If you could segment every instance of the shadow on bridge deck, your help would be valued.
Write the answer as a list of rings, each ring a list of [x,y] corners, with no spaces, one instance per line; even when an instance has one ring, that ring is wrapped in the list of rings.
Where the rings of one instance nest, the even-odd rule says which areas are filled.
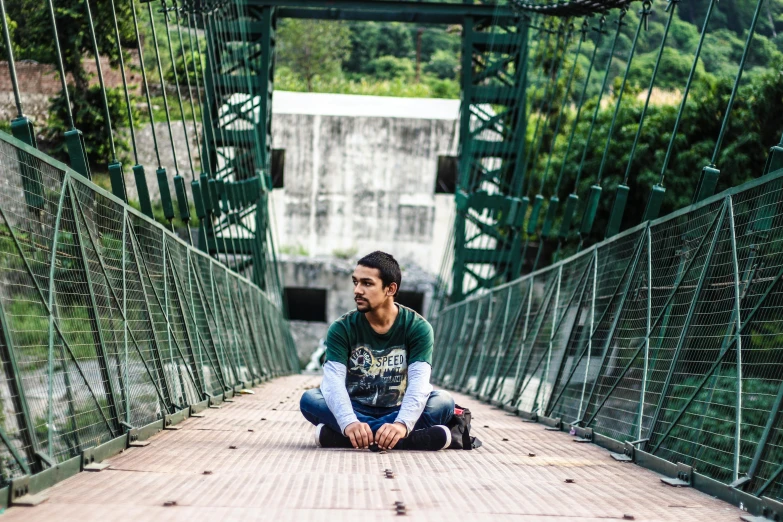
[[[46,491],[48,501],[33,508],[13,507],[1,518],[7,521],[21,521],[188,520],[270,520],[276,522],[291,520],[368,520],[396,518],[395,501],[403,502],[409,519],[434,521],[475,520],[618,520],[622,519],[696,521],[738,521],[740,510],[691,489],[676,489],[662,484],[656,474],[634,465],[615,462],[604,449],[588,444],[575,444],[567,434],[545,431],[542,425],[526,423],[497,409],[457,394],[457,402],[474,410],[474,429],[485,445],[477,451],[405,452],[374,453],[354,450],[319,450],[314,447],[312,428],[298,412],[298,399],[304,389],[318,385],[321,377],[299,375],[279,379],[256,388],[256,395],[238,396],[233,404],[205,411],[206,418],[190,418],[176,431],[163,432],[144,448],[132,448],[109,461],[112,466],[99,473],[84,472]],[[393,480],[384,477],[386,467],[395,471]]]

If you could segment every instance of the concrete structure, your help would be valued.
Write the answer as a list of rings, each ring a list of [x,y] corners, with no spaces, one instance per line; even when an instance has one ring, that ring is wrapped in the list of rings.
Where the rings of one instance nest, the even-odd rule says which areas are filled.
[[[273,103],[273,148],[285,150],[285,187],[275,191],[273,199],[279,242],[282,250],[325,256],[382,249],[391,252],[400,259],[412,262],[432,273],[438,273],[445,243],[449,235],[454,204],[453,195],[434,194],[438,156],[456,154],[459,101],[283,92],[276,91]]]
[[[307,317],[309,306],[320,308],[317,321],[294,321],[292,329],[303,363],[318,345],[330,322],[354,307],[350,275],[359,256],[378,249],[392,253],[404,268],[402,290],[402,301],[426,311],[451,229],[455,201],[452,194],[435,194],[438,155],[456,155],[459,101],[283,92],[275,91],[273,105],[273,148],[285,150],[284,188],[273,191],[272,204],[281,256],[284,285],[294,293],[305,288],[322,292],[288,296],[292,317]]]

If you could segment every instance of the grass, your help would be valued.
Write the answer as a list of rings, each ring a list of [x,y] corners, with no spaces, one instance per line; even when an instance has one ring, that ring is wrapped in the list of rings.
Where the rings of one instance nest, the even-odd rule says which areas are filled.
[[[383,81],[369,81],[365,78],[352,80],[341,76],[329,78],[315,77],[312,83],[312,92],[324,93],[423,98],[437,98],[458,99],[460,95],[460,88],[458,82],[451,80],[441,80],[425,74],[418,83],[409,78],[399,78]],[[275,89],[283,91],[304,92],[310,91],[305,80],[283,68],[279,68],[275,78]]]
[[[189,101],[185,95],[183,95],[181,111],[176,95],[167,95],[169,110],[169,116],[172,121],[181,121],[184,119],[189,122],[193,122],[193,113]],[[164,99],[162,95],[151,98],[154,119],[156,123],[166,122],[166,113]],[[137,120],[134,122],[136,127],[147,124],[149,124],[150,119],[145,97],[139,96],[135,101],[137,106],[140,107]],[[193,101],[196,120],[201,122],[201,108],[196,97]]]

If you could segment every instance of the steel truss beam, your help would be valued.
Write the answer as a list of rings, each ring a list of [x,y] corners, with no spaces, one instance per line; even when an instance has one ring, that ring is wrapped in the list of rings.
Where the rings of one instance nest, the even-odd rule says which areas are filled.
[[[282,18],[292,18],[369,21],[388,21],[414,23],[449,24],[460,24],[468,16],[486,20],[493,19],[503,22],[514,20],[520,16],[519,12],[510,6],[497,6],[490,4],[472,4],[421,2],[340,0],[244,0],[246,5],[258,7],[279,7],[278,15]]]

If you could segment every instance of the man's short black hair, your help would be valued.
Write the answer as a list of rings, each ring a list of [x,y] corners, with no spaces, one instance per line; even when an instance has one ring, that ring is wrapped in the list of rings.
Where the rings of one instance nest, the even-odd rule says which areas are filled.
[[[388,287],[392,283],[396,283],[398,291],[401,283],[401,270],[398,263],[393,256],[381,251],[375,251],[365,256],[358,261],[358,265],[379,270],[381,279],[384,287]]]

